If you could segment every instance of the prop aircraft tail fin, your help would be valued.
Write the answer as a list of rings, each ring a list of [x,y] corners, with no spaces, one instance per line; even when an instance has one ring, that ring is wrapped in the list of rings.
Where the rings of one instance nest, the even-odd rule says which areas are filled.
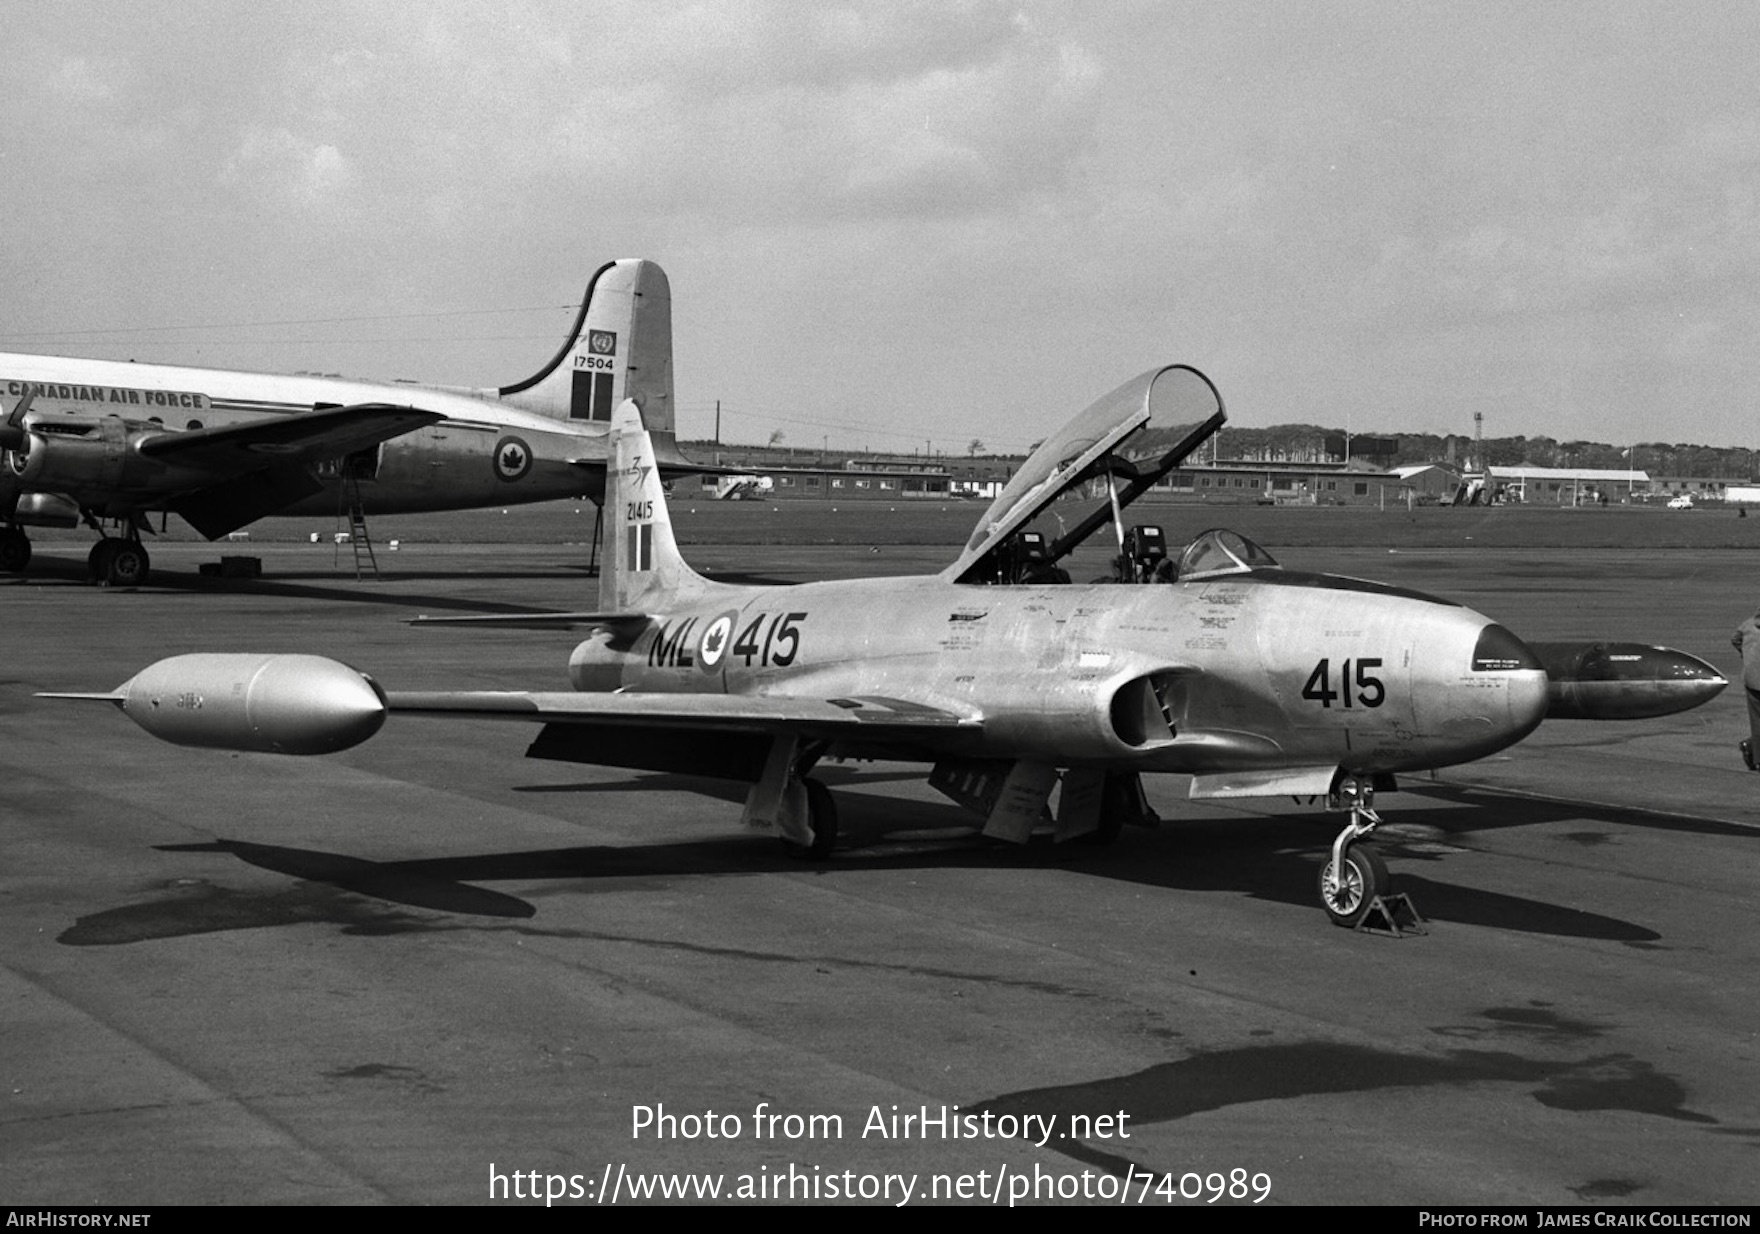
[[[641,408],[645,426],[669,447],[674,431],[670,282],[659,264],[642,259],[624,259],[603,265],[592,278],[570,335],[551,362],[529,379],[494,391],[504,400],[547,417],[578,423],[609,425],[615,409],[628,398]]]

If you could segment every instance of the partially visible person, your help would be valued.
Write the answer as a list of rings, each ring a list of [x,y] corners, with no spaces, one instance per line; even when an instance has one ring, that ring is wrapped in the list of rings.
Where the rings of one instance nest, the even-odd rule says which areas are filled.
[[[1749,770],[1760,770],[1756,763],[1756,749],[1760,747],[1760,611],[1739,625],[1732,637],[1732,644],[1741,653],[1743,664],[1743,682],[1746,695],[1751,737],[1740,742],[1739,747],[1743,760]]]

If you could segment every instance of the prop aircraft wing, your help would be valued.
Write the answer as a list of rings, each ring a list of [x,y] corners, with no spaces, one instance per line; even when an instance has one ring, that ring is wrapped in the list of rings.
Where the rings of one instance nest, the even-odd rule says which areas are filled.
[[[140,439],[135,447],[143,455],[176,466],[214,470],[216,482],[271,465],[338,458],[443,419],[443,415],[409,406],[360,404],[198,429],[152,433]]]

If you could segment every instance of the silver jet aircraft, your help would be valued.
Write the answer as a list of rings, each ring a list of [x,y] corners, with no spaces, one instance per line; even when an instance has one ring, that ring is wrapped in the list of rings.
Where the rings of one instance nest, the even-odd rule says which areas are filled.
[[[26,526],[90,526],[101,535],[88,561],[93,578],[125,586],[145,580],[150,562],[142,537],[152,512],[174,512],[211,540],[272,514],[327,516],[464,509],[567,498],[601,499],[611,413],[627,397],[646,408],[667,464],[686,469],[673,444],[670,284],[658,264],[630,258],[605,265],[592,277],[572,329],[551,361],[527,380],[497,388],[423,386],[50,356],[0,354],[0,571],[22,572],[32,552]]]
[[[1362,839],[1378,824],[1372,796],[1399,775],[1478,759],[1519,741],[1550,714],[1595,718],[1667,714],[1705,702],[1726,684],[1704,661],[1663,648],[1596,644],[1534,649],[1485,616],[1433,596],[1367,581],[1284,570],[1256,543],[1226,530],[1200,535],[1169,570],[1147,560],[1119,571],[1165,585],[1068,584],[1057,561],[1084,536],[1111,521],[1122,546],[1154,537],[1124,534],[1120,510],[1184,458],[1224,420],[1216,389],[1194,369],[1174,365],[1143,374],[1100,400],[1034,453],[986,513],[958,560],[936,576],[765,586],[728,586],[696,575],[678,553],[651,438],[632,400],[615,414],[599,611],[441,620],[455,623],[574,626],[589,631],[568,662],[574,692],[386,692],[370,677],[321,656],[193,654],[161,660],[110,693],[66,696],[110,701],[154,735],[184,745],[319,754],[350,747],[375,733],[388,713],[518,719],[542,725],[528,756],[734,778],[748,783],[744,822],[772,827],[801,856],[826,856],[838,835],[835,798],[810,772],[824,758],[908,760],[930,765],[930,783],[982,818],[984,833],[1022,842],[1035,830],[1110,838],[1123,823],[1152,823],[1139,776],[1159,772],[1190,775],[1192,798],[1319,794],[1351,813],[1319,875],[1321,903],[1337,923],[1359,925],[1390,888],[1385,864]],[[1100,499],[1094,512],[1050,545],[1025,527],[1059,496],[1085,487]],[[1122,448],[1153,422],[1200,425],[1160,456],[1130,460]]]

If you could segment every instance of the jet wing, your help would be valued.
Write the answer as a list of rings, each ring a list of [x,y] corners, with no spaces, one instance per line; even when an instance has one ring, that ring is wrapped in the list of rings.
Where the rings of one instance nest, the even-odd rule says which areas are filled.
[[[150,434],[139,441],[137,448],[142,455],[177,466],[214,471],[216,482],[235,475],[290,463],[335,459],[444,419],[442,414],[411,407],[385,404],[359,404],[249,420],[238,424]]]
[[[392,713],[438,716],[457,715],[535,722],[626,727],[681,728],[772,733],[787,732],[827,738],[850,737],[879,740],[919,737],[931,732],[982,731],[979,717],[903,700],[876,696],[819,698],[668,693],[491,692],[391,692],[386,693],[386,705]]]
[[[1204,420],[1203,426],[1152,467],[1154,479],[1178,464],[1167,460],[1174,455],[1182,459],[1225,420],[1220,397],[1206,377],[1189,367],[1174,365],[1147,371],[1098,400],[1035,450],[983,515],[961,556],[941,576],[958,581],[984,557],[1077,485],[1117,469],[1136,475],[1137,468],[1108,457],[1127,439],[1155,422],[1159,427]]]

